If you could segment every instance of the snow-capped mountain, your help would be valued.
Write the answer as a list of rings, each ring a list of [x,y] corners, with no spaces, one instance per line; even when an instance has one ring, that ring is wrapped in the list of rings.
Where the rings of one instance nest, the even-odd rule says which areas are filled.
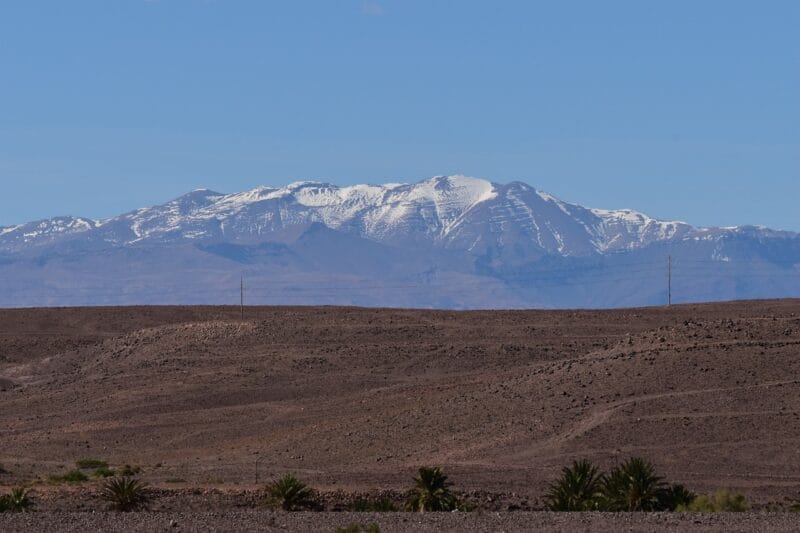
[[[604,306],[660,303],[663,299],[663,284],[647,285],[647,280],[663,273],[667,254],[675,256],[676,281],[680,281],[681,264],[698,277],[687,285],[683,300],[798,295],[799,235],[760,228],[696,228],[682,222],[656,220],[636,211],[591,209],[562,201],[521,182],[501,184],[464,176],[438,176],[413,184],[358,185],[341,187],[326,183],[296,182],[281,188],[262,187],[233,195],[200,189],[158,206],[140,209],[104,221],[66,216],[0,229],[0,304],[7,305],[94,303],[231,302],[229,282],[243,273],[263,292],[251,294],[252,303],[333,303],[457,307]],[[25,299],[11,285],[27,282]],[[136,289],[146,279],[148,286]]]
[[[0,229],[0,249],[11,250],[50,244],[86,232],[112,245],[133,245],[138,243],[213,240],[248,242],[268,239],[278,233],[317,222],[330,228],[385,243],[398,243],[409,239],[435,246],[487,246],[486,234],[499,236],[511,231],[523,235],[543,252],[569,256],[642,247],[653,242],[705,234],[684,223],[658,221],[631,210],[594,210],[563,202],[520,182],[502,185],[464,176],[439,176],[415,184],[363,185],[340,187],[325,183],[297,182],[279,189],[259,188],[246,192],[226,195],[207,190],[197,190],[162,205],[141,209],[108,220],[96,221],[83,218],[63,217]]]

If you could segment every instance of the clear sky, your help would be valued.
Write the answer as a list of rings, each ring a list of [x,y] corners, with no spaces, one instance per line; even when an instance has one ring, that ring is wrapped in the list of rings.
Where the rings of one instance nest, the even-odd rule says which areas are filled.
[[[165,201],[200,186],[228,192],[310,178],[338,183],[414,181],[438,174],[463,173],[503,182],[520,180],[567,200],[594,207],[632,207],[657,217],[682,219],[697,225],[759,224],[800,231],[800,2],[793,0],[546,1],[458,0],[3,0],[0,4],[0,226],[68,213],[98,218]]]

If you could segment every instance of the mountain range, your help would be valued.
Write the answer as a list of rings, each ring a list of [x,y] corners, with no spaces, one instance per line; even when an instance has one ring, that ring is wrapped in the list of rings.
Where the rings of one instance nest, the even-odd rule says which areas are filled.
[[[671,281],[672,302],[687,302],[800,296],[800,234],[757,227],[698,228],[682,222],[656,220],[636,211],[593,209],[569,203],[520,182],[501,184],[464,176],[438,176],[412,184],[357,185],[341,187],[326,183],[298,182],[279,188],[262,187],[229,195],[201,188],[159,206],[140,209],[104,220],[66,216],[0,228],[0,307],[135,304],[209,304],[240,303],[240,280],[244,279],[246,304],[346,304],[370,306],[457,308],[602,307],[661,305],[668,301]]]

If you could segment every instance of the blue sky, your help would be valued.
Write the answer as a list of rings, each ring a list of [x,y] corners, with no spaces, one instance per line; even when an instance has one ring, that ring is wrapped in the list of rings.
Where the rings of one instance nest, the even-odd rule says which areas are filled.
[[[315,178],[336,183],[415,181],[436,174],[463,173],[503,182],[520,179],[567,200],[595,207],[633,207],[658,217],[681,219],[699,225],[759,224],[800,231],[800,1],[610,1],[276,0],[6,0],[0,6],[0,226],[62,214],[103,217],[164,201],[200,186],[228,192]]]

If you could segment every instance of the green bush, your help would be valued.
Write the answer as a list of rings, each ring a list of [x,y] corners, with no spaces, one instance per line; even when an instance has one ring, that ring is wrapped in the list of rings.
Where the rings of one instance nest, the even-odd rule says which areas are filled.
[[[95,459],[83,459],[76,462],[76,466],[80,469],[91,469],[106,468],[108,467],[108,463],[104,461]]]
[[[68,483],[88,481],[88,477],[82,471],[78,470],[73,470],[61,475],[54,475],[49,477],[49,481],[55,483],[69,482]]]
[[[115,471],[106,467],[100,467],[95,470],[93,474],[94,478],[106,478],[115,476]]]
[[[552,511],[584,511],[599,510],[602,499],[601,489],[604,481],[604,476],[600,474],[597,467],[587,460],[574,461],[572,467],[564,467],[560,478],[551,484],[544,498],[546,507]]]
[[[123,511],[130,511],[144,506],[148,499],[147,490],[147,485],[134,478],[126,477],[121,477],[108,480],[103,485],[100,494],[101,498],[111,503],[116,510]]]
[[[5,512],[25,512],[31,510],[34,505],[29,496],[29,492],[21,486],[16,488],[12,489],[11,493],[1,496],[0,497],[0,513]]]
[[[274,481],[267,486],[268,503],[279,506],[286,511],[292,511],[301,509],[309,505],[313,490],[304,483],[291,474],[286,475]]]
[[[738,492],[733,493],[726,489],[719,489],[715,493],[697,496],[688,504],[678,506],[677,510],[683,512],[744,512],[748,510],[749,506],[744,495]]]
[[[344,527],[338,527],[335,531],[338,533],[380,533],[380,529],[377,523],[371,523],[366,525],[354,523]]]
[[[374,500],[364,499],[356,500],[350,507],[351,510],[355,512],[397,512],[399,509],[389,498],[383,497]]]
[[[447,481],[447,477],[440,467],[423,467],[418,470],[419,475],[414,480],[415,485],[411,490],[407,503],[408,510],[420,512],[433,511],[452,511],[458,509],[458,502],[456,498],[449,490],[451,483]]]

